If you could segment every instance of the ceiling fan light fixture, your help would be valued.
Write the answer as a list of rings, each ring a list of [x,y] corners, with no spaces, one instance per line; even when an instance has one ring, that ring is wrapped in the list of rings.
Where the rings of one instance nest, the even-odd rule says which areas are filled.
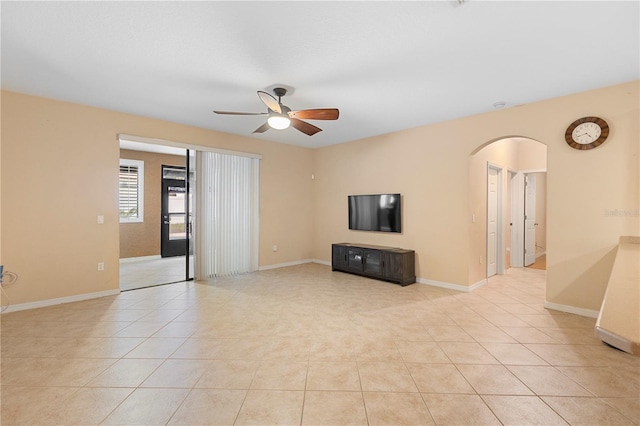
[[[223,111],[213,110],[216,114],[239,115],[255,115],[268,116],[266,121],[251,133],[256,134],[261,134],[270,129],[282,130],[292,127],[310,137],[323,130],[318,127],[303,120],[305,119],[316,120],[337,120],[339,116],[339,110],[336,108],[326,108],[298,110],[292,111],[288,106],[281,104],[281,99],[288,91],[283,88],[274,88],[273,91],[278,99],[265,91],[257,90],[258,97],[267,108],[267,112],[257,113]]]
[[[267,120],[268,123],[270,127],[274,129],[281,130],[285,129],[289,127],[291,122],[289,118],[285,116],[277,115],[271,115]]]

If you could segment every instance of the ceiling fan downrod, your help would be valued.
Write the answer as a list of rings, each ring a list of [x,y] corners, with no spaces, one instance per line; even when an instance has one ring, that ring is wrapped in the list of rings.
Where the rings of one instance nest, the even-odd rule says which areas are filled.
[[[273,89],[274,94],[278,97],[278,102],[281,103],[281,97],[286,96],[284,95],[288,92],[287,91],[285,88],[277,87]]]

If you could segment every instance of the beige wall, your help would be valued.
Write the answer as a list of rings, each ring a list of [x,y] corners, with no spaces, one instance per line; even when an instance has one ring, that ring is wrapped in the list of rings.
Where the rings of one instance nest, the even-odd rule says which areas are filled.
[[[260,265],[268,265],[308,259],[311,252],[309,242],[312,237],[312,189],[310,175],[313,150],[269,142],[127,114],[19,94],[5,91],[2,95],[2,164],[1,168],[2,200],[1,227],[2,263],[21,277],[19,283],[6,290],[14,305],[118,289],[119,235],[118,196],[119,133],[141,136],[260,154]],[[97,215],[105,215],[105,224],[97,225]],[[97,272],[97,262],[105,262],[105,271]],[[279,245],[279,252],[272,252],[271,247],[276,241]]]
[[[640,144],[640,100],[638,95],[640,82],[636,82],[584,93],[541,103],[540,108],[550,108],[544,115],[557,115],[556,120],[565,119],[563,127],[579,117],[590,115],[600,116],[608,122],[611,132],[607,142],[594,150],[582,151],[567,148],[567,144],[558,143],[556,147],[549,144],[547,183],[547,301],[554,303],[599,310],[611,269],[619,236],[626,235],[640,235],[640,221],[638,216],[639,196],[638,152]],[[618,209],[629,213],[622,216],[610,216],[606,212]]]
[[[546,251],[546,173],[534,173],[536,180],[536,221],[537,225],[535,234],[536,238],[536,256],[543,255]]]
[[[460,130],[453,121],[445,124],[405,131],[319,149],[315,158],[315,193],[316,213],[314,243],[314,258],[330,261],[331,243],[338,242],[364,243],[412,249],[416,251],[416,273],[418,277],[467,286],[468,281],[467,268],[469,242],[467,224],[468,194],[456,190],[468,186],[467,150],[460,144],[451,142],[450,138],[456,138]],[[379,233],[348,230],[347,211],[347,196],[353,194],[391,193],[402,192],[403,234]],[[451,164],[452,158],[465,165]]]
[[[185,157],[173,155],[120,149],[120,159],[144,160],[144,222],[138,222],[120,223],[119,227],[120,239],[120,258],[126,258],[156,255],[161,255],[161,203],[162,165],[185,166]]]
[[[13,303],[24,303],[118,288],[119,229],[117,207],[118,132],[261,154],[260,198],[260,265],[272,265],[312,258],[329,262],[332,242],[360,242],[416,249],[417,275],[425,280],[467,286],[474,283],[471,264],[470,177],[469,157],[480,147],[500,138],[519,136],[531,138],[547,145],[547,226],[547,300],[555,304],[598,310],[613,260],[611,256],[620,235],[639,235],[638,202],[639,81],[314,150],[246,138],[132,115],[6,92],[2,93],[2,222],[1,227],[2,263],[21,276],[20,284],[8,289]],[[395,192],[403,193],[403,234],[384,234],[347,230],[347,194]],[[593,151],[577,151],[565,144],[564,131],[573,120],[592,114],[607,119],[612,130],[608,141]],[[105,272],[95,270],[98,260],[107,263]],[[105,214],[106,224],[96,225],[97,214]],[[614,215],[606,213],[616,209],[630,214]],[[278,253],[270,250],[277,243]]]
[[[484,145],[499,139],[518,136],[534,139],[547,146],[547,259],[548,271],[547,300],[552,303],[592,310],[598,310],[612,263],[611,254],[620,235],[637,235],[639,231],[638,215],[611,217],[605,214],[606,209],[638,209],[639,81],[629,83],[427,126],[319,149],[315,157],[315,199],[316,213],[313,257],[329,261],[331,242],[359,242],[416,249],[418,278],[465,286],[473,285],[479,275],[472,251],[477,239],[472,238],[469,156]],[[355,232],[347,230],[346,195],[358,193],[392,192],[403,193],[403,235]],[[571,149],[564,140],[565,129],[576,119],[591,115],[600,116],[609,122],[611,133],[606,143],[590,152]]]
[[[510,188],[509,171],[516,172],[535,169],[542,170],[546,169],[546,146],[536,141],[523,138],[504,138],[496,141],[484,147],[470,157],[469,164],[469,188],[470,200],[469,225],[471,246],[469,260],[469,284],[479,283],[486,278],[487,266],[486,262],[487,202],[487,168],[489,164],[502,169],[500,185],[502,192],[502,202],[500,210],[502,217],[502,240],[505,256],[503,265],[507,268],[510,245],[510,220],[511,206],[508,192]]]

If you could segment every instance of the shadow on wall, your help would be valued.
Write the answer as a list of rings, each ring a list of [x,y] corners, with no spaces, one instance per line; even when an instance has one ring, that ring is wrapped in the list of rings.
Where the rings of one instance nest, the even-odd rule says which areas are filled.
[[[572,271],[581,270],[585,264],[591,264],[591,267],[578,276],[573,277],[566,275],[563,279],[568,283],[563,288],[562,292],[556,295],[547,294],[547,300],[553,300],[558,304],[564,304],[572,306],[581,306],[587,309],[599,312],[615,259],[617,247],[612,248],[592,253],[568,260],[559,264],[547,265],[547,271],[557,269],[563,271]],[[570,300],[563,296],[565,293],[570,294]],[[577,299],[576,295],[582,295],[582,300]]]

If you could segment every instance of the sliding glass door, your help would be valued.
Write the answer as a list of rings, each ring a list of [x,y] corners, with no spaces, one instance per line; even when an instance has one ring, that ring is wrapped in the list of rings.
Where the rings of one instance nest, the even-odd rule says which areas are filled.
[[[186,155],[186,191],[188,199],[186,206],[187,236],[186,247],[187,252],[186,261],[186,279],[191,280],[195,279],[195,258],[194,253],[196,233],[195,224],[195,213],[198,200],[196,194],[196,156],[197,151],[192,149],[188,149]]]
[[[120,227],[120,290],[130,290],[194,279],[193,245],[195,200],[195,150],[145,143],[134,143],[126,140],[122,147],[121,158],[134,159],[144,167],[144,185],[140,185],[140,200],[144,199],[144,217]]]

